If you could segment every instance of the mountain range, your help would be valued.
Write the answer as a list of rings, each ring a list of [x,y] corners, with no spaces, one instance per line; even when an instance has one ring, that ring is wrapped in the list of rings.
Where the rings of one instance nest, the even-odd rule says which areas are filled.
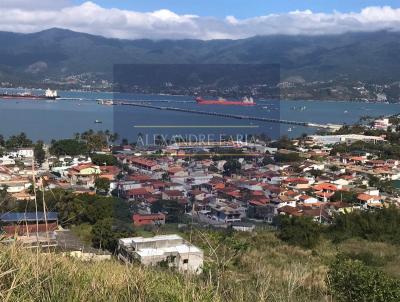
[[[41,32],[26,34],[6,32],[0,32],[0,80],[12,81],[18,79],[33,81],[40,81],[46,78],[55,78],[86,73],[100,73],[106,78],[112,78],[113,64],[138,63],[265,63],[281,64],[281,79],[293,78],[307,81],[328,80],[365,81],[383,82],[400,80],[400,33],[388,31],[317,36],[288,36],[284,35],[260,36],[238,40],[212,40],[208,41],[198,40],[125,40],[108,38],[63,29],[53,28]]]

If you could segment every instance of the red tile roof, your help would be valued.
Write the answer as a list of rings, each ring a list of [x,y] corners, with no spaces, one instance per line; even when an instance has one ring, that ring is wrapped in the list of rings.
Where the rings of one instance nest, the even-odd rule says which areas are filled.
[[[358,195],[357,198],[358,199],[362,201],[367,201],[373,199],[371,200],[379,201],[381,199],[380,196],[375,196],[363,193],[362,193]]]
[[[334,191],[338,190],[337,186],[333,184],[327,183],[320,183],[322,184],[318,184],[313,187],[315,189],[313,190],[320,191],[327,190]]]

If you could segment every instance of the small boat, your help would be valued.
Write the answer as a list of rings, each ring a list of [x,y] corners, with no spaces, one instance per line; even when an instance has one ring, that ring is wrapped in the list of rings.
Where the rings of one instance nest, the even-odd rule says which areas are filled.
[[[290,132],[292,131],[292,128],[289,127],[287,131]]]
[[[95,120],[96,125],[97,124],[101,124],[103,122],[99,120]]]

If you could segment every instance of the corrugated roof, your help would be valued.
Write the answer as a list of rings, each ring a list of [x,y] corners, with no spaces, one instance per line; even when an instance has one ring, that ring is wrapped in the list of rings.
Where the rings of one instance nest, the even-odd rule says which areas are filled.
[[[3,222],[11,222],[28,221],[45,220],[45,217],[44,212],[38,212],[36,217],[36,212],[26,212],[28,213],[22,212],[17,212],[13,213],[9,212],[11,213],[4,213],[0,215],[0,220]],[[57,220],[58,218],[58,213],[56,212],[46,212],[47,220]]]

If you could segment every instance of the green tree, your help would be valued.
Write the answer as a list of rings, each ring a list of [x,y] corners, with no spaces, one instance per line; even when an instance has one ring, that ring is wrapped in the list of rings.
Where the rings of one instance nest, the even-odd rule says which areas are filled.
[[[336,301],[349,302],[357,301],[364,302],[391,302],[400,301],[400,284],[399,280],[390,277],[379,270],[367,266],[360,261],[356,260],[345,259],[344,257],[339,256],[335,262],[330,267],[328,274],[328,283],[330,286],[331,291]]]
[[[45,160],[46,154],[43,148],[43,141],[39,141],[35,144],[34,149],[34,155],[36,162],[40,165],[42,165],[43,164]]]
[[[336,191],[332,197],[332,200],[335,201],[342,201],[348,203],[356,203],[358,202],[357,197],[357,193],[352,191]]]
[[[15,210],[16,205],[16,201],[8,192],[9,187],[6,185],[2,185],[0,188],[0,211],[2,212],[6,212]]]
[[[297,245],[306,248],[312,248],[316,246],[320,239],[321,235],[321,227],[315,222],[310,218],[302,217],[290,217],[285,215],[283,216],[278,216],[276,223],[279,227],[278,238],[288,243],[293,245]]]
[[[92,230],[92,243],[94,247],[102,249],[106,249],[112,251],[116,250],[117,242],[118,238],[113,230],[113,218],[105,218],[107,219],[100,220],[93,225]]]
[[[28,138],[24,132],[20,133],[20,134],[12,136],[6,141],[5,145],[7,149],[11,149],[20,148],[30,147],[33,145],[31,140],[29,139]]]
[[[400,228],[398,227],[400,224],[400,209],[393,207],[372,211],[356,211],[346,214],[340,214],[335,217],[333,225],[330,226],[327,233],[335,241],[339,241],[356,237],[362,238],[368,240],[389,242],[399,244],[400,242]]]
[[[97,165],[102,166],[104,165],[111,166],[117,165],[118,161],[117,160],[114,156],[107,154],[95,154],[91,155],[92,162]]]
[[[83,155],[88,153],[88,149],[85,143],[74,139],[63,139],[65,140],[54,141],[51,146],[50,149],[50,153],[57,156],[65,155],[74,156]]]
[[[231,176],[232,174],[236,174],[240,171],[241,167],[241,165],[239,161],[235,159],[230,159],[224,164],[223,169],[224,167],[224,174],[228,176]]]
[[[108,193],[110,189],[110,180],[106,178],[100,177],[95,180],[95,186],[98,191],[102,191],[103,192]]]
[[[171,223],[173,223],[182,222],[182,218],[184,215],[185,211],[185,207],[182,203],[181,205],[177,200],[158,200],[151,205],[151,212],[154,213],[160,213],[158,212],[166,213],[166,222]]]
[[[3,135],[0,135],[0,147],[5,147],[5,144],[6,142]]]

